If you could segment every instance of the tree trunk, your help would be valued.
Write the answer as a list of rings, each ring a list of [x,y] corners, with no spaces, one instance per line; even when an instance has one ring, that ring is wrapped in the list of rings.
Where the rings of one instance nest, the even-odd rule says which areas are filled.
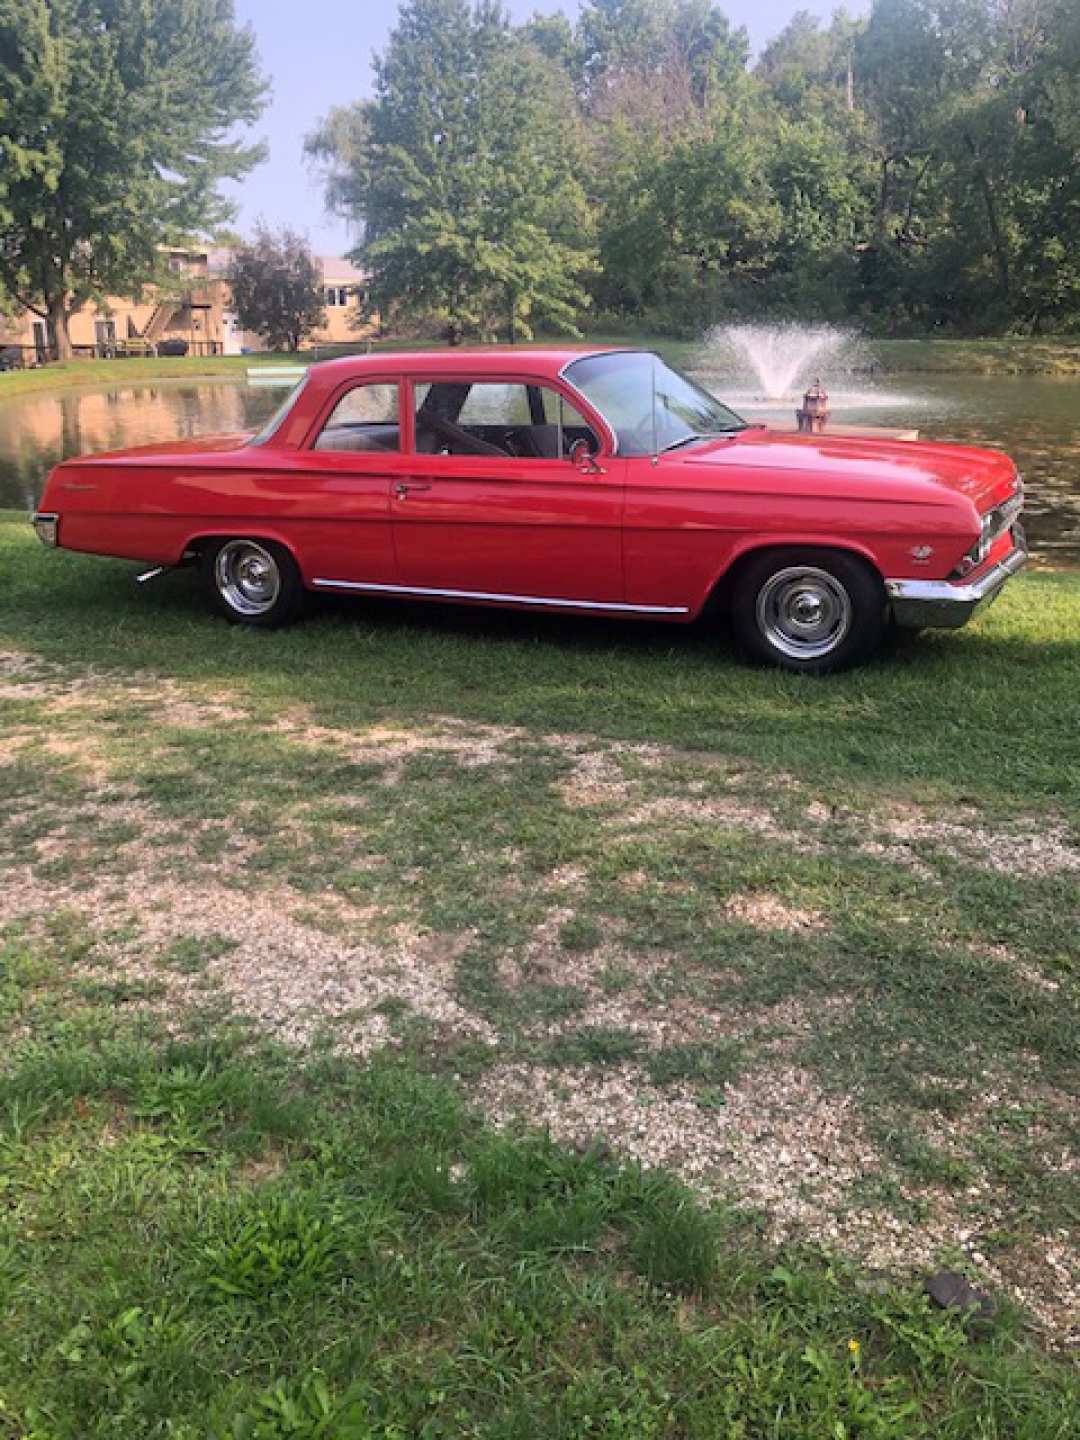
[[[880,177],[875,219],[875,238],[878,245],[883,245],[886,236],[888,212],[890,201],[890,169],[891,157],[883,155],[880,159]]]
[[[1003,298],[1008,302],[1011,294],[1010,265],[1006,241],[1000,225],[994,193],[974,140],[968,133],[963,137],[972,158],[976,177],[982,194]]]
[[[69,322],[70,317],[63,296],[49,296],[47,303],[47,334],[50,353],[52,358],[57,361],[70,361],[73,357],[73,349],[70,337]]]

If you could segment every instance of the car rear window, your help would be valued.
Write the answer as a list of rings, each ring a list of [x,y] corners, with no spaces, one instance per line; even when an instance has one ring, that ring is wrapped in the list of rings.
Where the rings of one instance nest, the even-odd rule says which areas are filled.
[[[399,418],[399,388],[397,384],[369,383],[355,386],[344,394],[337,403],[321,430],[314,447],[318,450],[356,453],[397,451],[401,448]]]

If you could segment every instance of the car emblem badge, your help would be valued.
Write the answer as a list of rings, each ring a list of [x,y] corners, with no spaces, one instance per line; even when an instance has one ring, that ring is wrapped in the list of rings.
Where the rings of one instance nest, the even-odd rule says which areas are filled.
[[[918,545],[911,548],[910,553],[912,557],[916,562],[925,563],[933,556],[933,547],[929,545]]]

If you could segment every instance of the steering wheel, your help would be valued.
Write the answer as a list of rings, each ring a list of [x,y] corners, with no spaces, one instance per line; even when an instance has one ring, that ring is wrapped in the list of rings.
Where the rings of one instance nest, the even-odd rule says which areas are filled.
[[[462,453],[478,455],[491,455],[506,459],[506,452],[499,447],[471,435],[466,431],[452,422],[438,416],[430,415],[419,415],[418,422],[433,430],[455,448],[454,453]]]

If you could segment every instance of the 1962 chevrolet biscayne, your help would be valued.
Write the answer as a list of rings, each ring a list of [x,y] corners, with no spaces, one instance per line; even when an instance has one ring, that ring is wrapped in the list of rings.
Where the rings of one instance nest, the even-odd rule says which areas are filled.
[[[1014,463],[998,452],[950,445],[780,433],[749,424],[650,352],[540,348],[380,355],[341,359],[313,367],[262,433],[177,442],[69,460],[52,470],[34,524],[45,544],[165,565],[198,564],[215,602],[231,620],[254,626],[281,625],[298,615],[307,591],[343,592],[685,622],[724,606],[745,652],[797,672],[843,669],[872,655],[889,627],[960,626],[1025,563],[1021,485]]]

